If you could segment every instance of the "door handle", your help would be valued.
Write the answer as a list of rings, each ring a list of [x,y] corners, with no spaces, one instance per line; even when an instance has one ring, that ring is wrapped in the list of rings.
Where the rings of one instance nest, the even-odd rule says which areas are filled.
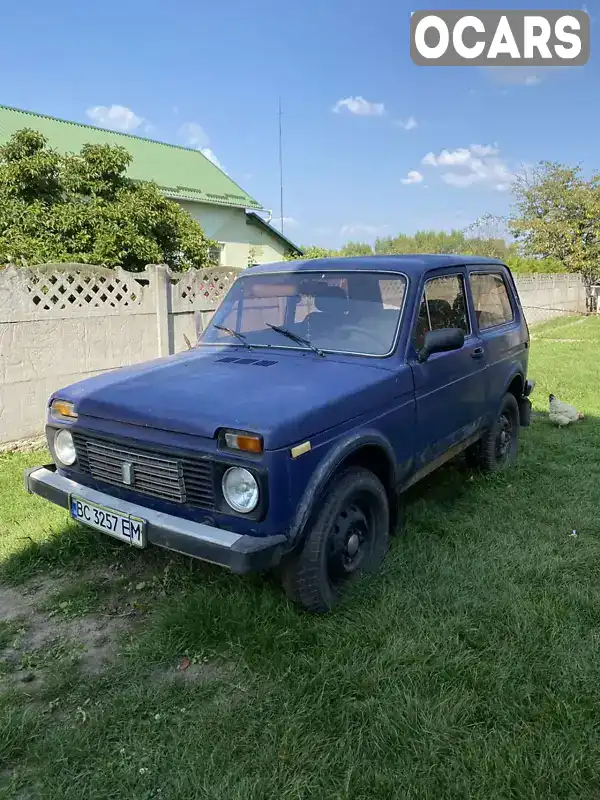
[[[476,359],[481,358],[483,357],[484,353],[484,348],[480,346],[474,349],[471,353],[472,358]]]

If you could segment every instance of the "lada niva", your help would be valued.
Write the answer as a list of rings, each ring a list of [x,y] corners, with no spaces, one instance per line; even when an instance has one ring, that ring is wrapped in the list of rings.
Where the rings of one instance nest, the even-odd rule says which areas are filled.
[[[248,268],[237,278],[194,347],[176,355],[98,375],[55,392],[49,400],[46,434],[54,464],[26,470],[26,489],[67,509],[72,518],[138,548],[155,545],[227,567],[235,572],[276,570],[290,598],[309,611],[324,612],[333,607],[354,575],[376,570],[385,556],[390,534],[401,526],[402,492],[464,450],[472,464],[487,472],[506,468],[516,456],[520,427],[530,424],[532,382],[527,380],[529,333],[510,270],[498,260],[456,255],[416,255],[294,261]]]

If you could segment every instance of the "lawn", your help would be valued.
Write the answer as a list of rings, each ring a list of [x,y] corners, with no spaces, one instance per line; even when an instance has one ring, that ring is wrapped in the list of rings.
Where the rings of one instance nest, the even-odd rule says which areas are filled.
[[[455,464],[433,475],[407,497],[405,533],[396,538],[378,579],[356,586],[349,600],[331,616],[315,617],[295,611],[272,580],[240,577],[160,551],[133,552],[69,523],[65,513],[22,491],[21,469],[44,458],[41,453],[0,457],[0,644],[6,655],[0,666],[0,797],[75,800],[114,798],[210,798],[215,800],[416,798],[420,800],[526,798],[600,798],[600,318],[560,320],[534,329],[530,374],[537,379],[534,408],[544,413],[550,391],[584,411],[587,419],[572,428],[558,430],[539,412],[523,435],[518,465],[503,476],[483,477]],[[20,602],[25,618],[15,616]]]

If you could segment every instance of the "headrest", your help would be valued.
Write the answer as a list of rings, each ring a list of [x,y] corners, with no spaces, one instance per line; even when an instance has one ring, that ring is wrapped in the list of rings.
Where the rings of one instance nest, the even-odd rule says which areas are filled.
[[[315,306],[319,311],[326,312],[342,312],[346,310],[347,302],[346,294],[342,288],[337,286],[324,285],[319,288],[318,294],[315,294]]]
[[[433,299],[428,301],[429,313],[434,329],[446,327],[452,327],[454,316],[451,304],[447,300],[441,299]]]
[[[428,304],[430,311],[434,310],[438,313],[447,313],[451,311],[452,307],[448,301],[443,299],[428,299]]]

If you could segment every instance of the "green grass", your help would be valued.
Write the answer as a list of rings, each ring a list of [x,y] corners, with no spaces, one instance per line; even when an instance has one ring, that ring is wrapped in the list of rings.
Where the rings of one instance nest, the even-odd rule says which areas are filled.
[[[64,667],[61,659],[48,659],[45,681],[34,693],[10,688],[0,699],[0,796],[70,800],[113,798],[323,799],[410,798],[414,800],[524,798],[589,800],[600,797],[600,529],[598,510],[600,503],[600,319],[556,321],[534,329],[530,373],[537,381],[534,408],[543,413],[550,391],[584,411],[587,420],[571,428],[556,430],[541,413],[523,434],[519,464],[506,475],[488,478],[451,465],[414,489],[408,499],[405,535],[396,539],[378,579],[355,587],[347,603],[330,616],[317,618],[295,611],[273,582],[257,577],[239,578],[213,567],[157,551],[135,552],[106,542],[71,524],[62,512],[22,492],[21,469],[40,462],[41,454],[0,459],[0,574],[5,583],[19,587],[53,578],[58,581],[43,603],[67,623],[79,615],[138,612],[120,640],[120,654],[95,676]],[[184,654],[192,661],[188,679],[174,680],[170,672]]]

